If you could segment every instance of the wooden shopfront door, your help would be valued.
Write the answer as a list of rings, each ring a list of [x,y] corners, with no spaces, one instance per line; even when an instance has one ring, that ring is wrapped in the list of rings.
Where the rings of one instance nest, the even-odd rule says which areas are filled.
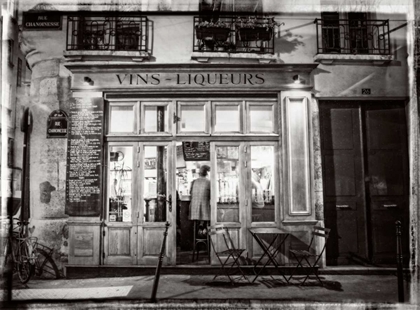
[[[164,264],[174,264],[175,214],[172,203],[172,197],[176,197],[174,193],[174,183],[172,142],[135,142],[131,143],[115,142],[108,145],[108,165],[107,218],[104,231],[104,264],[123,264],[156,265],[160,251],[166,222],[170,222],[164,257]]]
[[[408,223],[409,218],[408,205],[408,176],[407,131],[404,104],[400,102],[369,102],[347,101],[343,102],[321,101],[320,108],[325,215],[325,226],[332,228],[331,239],[327,247],[327,264],[381,263],[395,263],[396,252],[395,221],[400,220],[403,226],[403,252],[408,257]]]

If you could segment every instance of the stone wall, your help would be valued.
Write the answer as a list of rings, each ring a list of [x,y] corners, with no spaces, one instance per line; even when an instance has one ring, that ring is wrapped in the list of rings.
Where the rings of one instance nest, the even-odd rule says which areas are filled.
[[[30,155],[31,221],[30,225],[35,227],[34,234],[40,243],[54,249],[54,258],[58,266],[62,269],[62,262],[66,262],[68,253],[68,228],[66,222],[68,217],[64,214],[65,206],[66,176],[66,161],[67,139],[47,139],[46,134],[48,116],[54,110],[61,109],[68,112],[68,102],[70,94],[70,76],[64,73],[59,59],[50,59],[37,61],[32,63],[32,73],[30,94],[31,100],[29,107],[33,116],[33,127],[30,139]]]

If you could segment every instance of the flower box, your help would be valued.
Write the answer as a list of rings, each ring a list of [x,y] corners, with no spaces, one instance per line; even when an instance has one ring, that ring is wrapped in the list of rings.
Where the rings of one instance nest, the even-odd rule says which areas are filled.
[[[239,40],[242,41],[254,41],[261,40],[266,41],[271,40],[273,33],[273,32],[272,28],[261,27],[258,27],[254,28],[240,28],[238,32],[239,34]]]
[[[226,41],[228,38],[230,32],[230,28],[212,27],[200,27],[196,28],[196,35],[197,39],[202,40],[207,40],[222,41]]]

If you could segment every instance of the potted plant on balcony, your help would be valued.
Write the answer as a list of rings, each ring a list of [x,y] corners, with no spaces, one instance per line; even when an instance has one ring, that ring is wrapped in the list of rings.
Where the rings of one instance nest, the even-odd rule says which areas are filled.
[[[205,44],[214,46],[215,42],[219,43],[224,42],[229,38],[230,28],[227,24],[220,20],[217,21],[213,22],[205,21],[201,22],[195,27],[196,33],[196,39],[204,41]]]
[[[265,19],[263,22],[258,22],[257,18],[253,17],[249,17],[248,19],[239,18],[236,19],[235,23],[238,35],[239,41],[255,41],[259,40],[266,41],[271,40],[273,34],[273,28],[279,24],[274,20],[274,17]]]

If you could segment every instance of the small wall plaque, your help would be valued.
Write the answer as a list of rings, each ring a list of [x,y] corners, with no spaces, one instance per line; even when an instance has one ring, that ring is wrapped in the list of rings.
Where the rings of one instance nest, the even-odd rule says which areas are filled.
[[[371,95],[371,89],[365,88],[367,89],[362,89],[362,95]]]
[[[62,110],[55,110],[49,115],[47,123],[47,138],[65,138],[67,137],[68,129],[68,117],[66,112]]]
[[[23,26],[25,30],[61,30],[62,26],[62,19],[61,15],[56,12],[51,13],[43,11],[44,12],[31,12],[23,13]]]

